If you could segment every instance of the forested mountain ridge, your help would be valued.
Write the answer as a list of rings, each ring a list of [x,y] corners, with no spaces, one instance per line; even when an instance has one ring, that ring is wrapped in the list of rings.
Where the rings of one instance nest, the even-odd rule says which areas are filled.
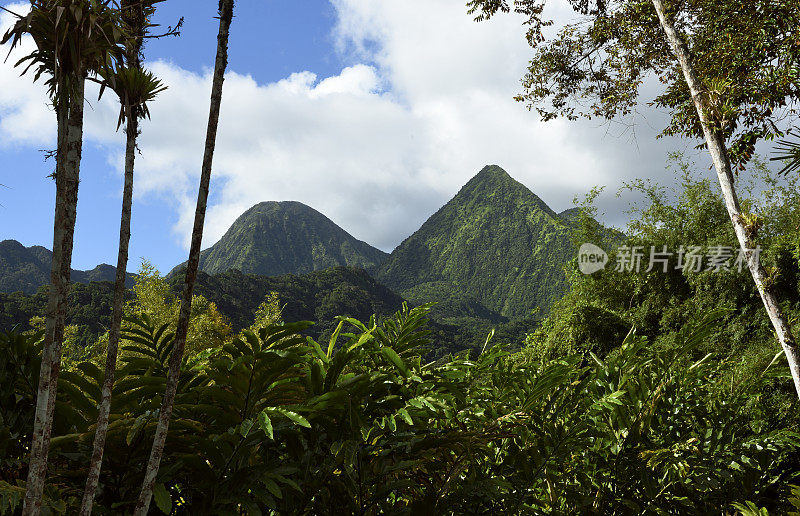
[[[312,320],[331,319],[333,312],[316,313],[314,307],[294,304],[294,299],[317,299],[322,293],[310,286],[322,282],[336,300],[332,306],[344,314],[349,303],[340,295],[357,283],[360,289],[374,289],[368,294],[359,291],[352,302],[357,304],[367,299],[394,299],[385,306],[372,305],[374,313],[392,313],[404,298],[415,305],[436,301],[431,315],[436,320],[455,327],[494,325],[531,317],[538,306],[544,313],[564,292],[566,283],[563,268],[573,254],[572,233],[579,216],[578,207],[558,213],[498,166],[486,166],[447,203],[389,255],[351,236],[320,212],[296,201],[258,203],[243,213],[219,241],[201,254],[199,292],[217,303],[236,328],[244,324],[269,290],[276,290],[289,308],[288,321],[306,318]],[[32,296],[48,281],[51,252],[41,246],[26,248],[14,240],[0,243],[0,291],[9,292],[20,290]],[[114,280],[114,268],[103,264],[92,271],[73,271],[73,279],[78,283]],[[365,272],[306,274],[340,266],[366,269],[375,279],[369,278]],[[174,285],[180,284],[182,263],[167,276]],[[368,317],[368,311],[358,310],[350,314],[362,318]],[[285,275],[298,275],[289,282]],[[206,283],[217,285],[206,289]]]
[[[230,323],[235,332],[249,326],[257,309],[269,293],[277,294],[282,309],[282,318],[288,322],[309,320],[320,323],[310,329],[309,334],[317,336],[335,327],[337,315],[368,319],[371,315],[386,316],[402,308],[403,299],[388,288],[378,283],[362,269],[351,267],[335,267],[302,275],[285,275],[271,277],[247,274],[234,270],[215,275],[199,272],[195,292],[216,304],[220,312]],[[112,283],[103,281],[74,285],[70,294],[67,323],[79,326],[78,336],[82,344],[87,344],[106,331],[110,320],[113,289]],[[16,324],[27,330],[30,318],[44,315],[47,300],[46,287],[42,287],[34,295],[16,293],[10,294],[0,293],[0,328],[9,329]],[[183,283],[182,275],[174,275],[169,280],[169,290],[176,296],[180,294]]]
[[[569,212],[559,215],[537,196],[497,165],[484,166],[450,201],[427,220],[420,229],[400,244],[377,270],[376,277],[412,302],[451,298],[455,295],[474,298],[490,310],[508,318],[528,317],[537,307],[545,310],[566,291],[566,279],[563,268],[574,252]]]
[[[282,308],[282,316],[285,321],[314,321],[318,323],[309,332],[316,336],[339,323],[334,319],[338,315],[367,319],[372,315],[385,316],[393,313],[402,307],[403,299],[393,291],[376,281],[361,268],[338,266],[301,275],[288,274],[279,276],[267,276],[243,273],[236,269],[217,274],[199,273],[194,294],[203,296],[216,304],[220,312],[228,318],[235,330],[246,328],[252,321],[253,315],[267,293],[276,292]],[[170,279],[171,290],[176,293],[180,292],[184,279],[179,273]]]
[[[40,246],[27,247],[15,240],[2,240],[0,244],[0,292],[15,292],[19,291],[33,295],[41,285],[49,284],[52,256],[52,252],[44,247]],[[85,271],[72,269],[71,274],[71,281],[85,284],[95,281],[115,281],[116,268],[107,264],[101,264],[91,270]],[[128,274],[127,287],[132,285],[133,275]]]
[[[210,274],[221,273],[236,268],[244,273],[271,276],[286,274],[301,274],[336,266],[351,266],[364,268],[375,267],[386,258],[387,254],[352,236],[320,212],[302,203],[295,201],[270,201],[257,204],[240,215],[219,241],[201,253],[200,269]]]
[[[212,275],[199,271],[194,293],[214,304],[234,333],[247,328],[252,324],[260,305],[274,294],[281,309],[281,319],[287,322],[310,321],[315,323],[303,333],[316,338],[328,339],[338,323],[337,315],[365,320],[374,314],[380,319],[401,310],[404,299],[389,288],[381,284],[362,268],[338,266],[301,275],[262,276],[242,273],[235,269]],[[517,344],[536,326],[532,320],[509,321],[469,298],[459,300],[444,300],[433,307],[431,327],[438,341],[431,356],[439,356],[451,352],[481,346],[489,330],[496,329],[496,340]],[[106,332],[110,324],[113,286],[110,281],[73,285],[68,299],[67,324],[75,326],[74,333],[75,344],[81,348],[90,346]],[[31,319],[44,316],[47,302],[47,286],[43,286],[33,295],[20,292],[0,293],[0,330],[8,330],[16,326],[21,331],[31,329]],[[174,299],[181,294],[183,283],[183,274],[174,274],[163,279],[165,291],[160,292]],[[128,289],[125,300],[131,301],[136,294]]]

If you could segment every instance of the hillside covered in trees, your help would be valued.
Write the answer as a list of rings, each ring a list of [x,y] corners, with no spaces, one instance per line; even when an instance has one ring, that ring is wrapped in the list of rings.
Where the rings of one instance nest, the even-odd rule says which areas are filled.
[[[235,269],[247,274],[274,276],[285,274],[301,274],[336,266],[348,266],[366,269],[377,266],[385,259],[386,254],[364,242],[357,240],[322,214],[310,207],[295,201],[262,202],[245,211],[233,224],[217,243],[201,253],[200,269],[210,274],[226,272]]]
[[[526,317],[536,309],[544,311],[566,290],[562,267],[576,251],[567,221],[561,218],[530,190],[516,181],[503,169],[495,165],[485,167],[460,190],[458,194],[426,221],[419,230],[402,242],[378,269],[376,277],[408,299],[417,302],[434,299],[450,304],[466,304],[481,305],[503,317]]]

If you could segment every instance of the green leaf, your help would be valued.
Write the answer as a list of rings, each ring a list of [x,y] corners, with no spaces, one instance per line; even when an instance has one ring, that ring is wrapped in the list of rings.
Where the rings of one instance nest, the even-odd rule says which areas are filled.
[[[283,415],[294,422],[299,425],[307,428],[311,428],[311,426],[307,419],[302,416],[301,415],[283,408],[277,407],[266,409],[267,410],[279,413]]]
[[[249,433],[249,432],[253,425],[254,424],[252,419],[248,419],[244,421],[241,424],[239,431],[242,436],[246,438]]]
[[[153,491],[154,499],[158,508],[165,514],[170,514],[172,506],[172,502],[171,497],[169,493],[165,487],[163,483],[157,483]]]
[[[334,331],[329,341],[329,345],[327,351],[326,358],[329,359],[332,357],[333,351],[339,335],[345,322],[344,320],[341,320]]]
[[[146,422],[148,418],[148,414],[144,414],[136,418],[134,423],[131,427],[126,436],[126,444],[130,446],[133,440]]]
[[[414,424],[412,419],[409,413],[408,412],[405,408],[400,408],[397,413],[404,421],[410,425]]]
[[[273,480],[269,479],[265,479],[265,485],[270,492],[275,498],[280,499],[282,498],[282,494],[279,486]]]
[[[272,422],[269,416],[266,411],[262,411],[258,416],[258,420],[259,426],[272,441],[274,439]]]
[[[409,372],[406,365],[397,353],[392,349],[388,347],[380,348],[381,354],[386,358],[400,371],[403,376],[407,377],[409,376]]]

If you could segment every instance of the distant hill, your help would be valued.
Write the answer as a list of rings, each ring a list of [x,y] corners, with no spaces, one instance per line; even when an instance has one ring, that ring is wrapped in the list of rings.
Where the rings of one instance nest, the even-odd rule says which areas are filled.
[[[305,320],[318,322],[309,333],[315,337],[328,330],[332,330],[338,322],[335,317],[339,315],[353,317],[365,321],[372,315],[385,316],[393,313],[401,308],[404,299],[378,282],[362,269],[338,266],[302,275],[263,276],[243,273],[234,269],[224,273],[211,275],[203,272],[199,272],[194,292],[205,297],[216,304],[220,312],[230,320],[234,329],[238,330],[251,325],[256,310],[269,292],[276,292],[283,307],[283,319],[288,322]],[[183,278],[180,274],[169,279],[172,290],[178,295],[182,290]]]
[[[308,333],[315,337],[335,327],[337,314],[353,317],[366,321],[371,315],[386,316],[402,308],[403,299],[388,288],[380,284],[362,269],[347,267],[336,267],[303,275],[287,275],[272,277],[244,274],[237,270],[215,275],[199,272],[194,293],[205,297],[216,304],[219,310],[230,322],[236,332],[252,324],[256,310],[269,292],[276,292],[283,307],[283,319],[288,322],[306,320],[319,322]],[[66,323],[79,325],[81,338],[87,342],[105,332],[110,323],[113,294],[113,284],[109,282],[94,282],[88,285],[76,284],[70,291]],[[0,293],[0,331],[18,324],[27,329],[31,316],[44,315],[47,302],[47,287],[41,287],[34,295],[17,292],[9,294]],[[169,280],[171,290],[179,298],[183,285],[183,278],[177,275]]]
[[[315,322],[305,333],[323,341],[328,338],[338,323],[336,315],[350,316],[365,322],[374,314],[380,318],[390,315],[400,309],[404,300],[389,288],[379,283],[364,270],[350,267],[335,267],[302,275],[285,275],[274,277],[243,274],[237,269],[214,275],[202,272],[198,274],[195,292],[215,303],[222,314],[230,321],[235,332],[252,324],[256,309],[270,292],[277,293],[283,309],[283,319],[288,322],[307,320]],[[444,301],[433,310],[431,326],[434,348],[429,358],[469,348],[479,348],[492,328],[496,329],[495,340],[519,345],[524,339],[524,334],[535,329],[535,321],[521,320],[509,322],[474,301],[462,300],[454,306],[455,301]],[[78,341],[85,345],[93,342],[106,331],[110,321],[114,285],[109,282],[93,282],[87,285],[76,283],[70,291],[66,323],[78,325]],[[7,330],[18,324],[21,330],[28,329],[31,317],[44,315],[47,302],[47,286],[42,286],[33,296],[20,292],[0,293],[0,330]],[[171,291],[178,297],[182,290],[182,277],[176,275],[169,280]],[[130,299],[131,291],[125,296]]]
[[[104,333],[110,325],[113,302],[113,294],[114,286],[112,282],[103,281],[86,284],[77,283],[72,285],[68,297],[66,323],[78,326],[78,341],[85,344],[92,342],[100,335]],[[35,294],[28,294],[18,291],[11,293],[0,293],[0,330],[8,330],[17,325],[23,330],[29,329],[28,323],[33,316],[45,316],[48,295],[48,286],[41,286]],[[130,291],[126,291],[126,299],[130,298]]]
[[[414,303],[430,300],[474,300],[481,304],[489,311],[507,318],[527,317],[538,307],[546,311],[566,290],[566,279],[563,268],[575,252],[570,229],[575,213],[572,209],[557,215],[545,202],[499,167],[492,165],[484,168],[465,185],[450,201],[427,220],[420,229],[400,244],[377,270],[376,278]]]
[[[0,292],[13,292],[20,291],[30,295],[36,293],[40,286],[49,284],[52,258],[52,252],[41,246],[26,247],[16,240],[5,240],[0,243]],[[102,264],[89,271],[71,270],[71,281],[85,284],[96,281],[115,281],[116,268],[106,264]],[[127,286],[131,286],[134,275],[128,274]]]
[[[306,205],[295,201],[278,202],[262,202],[250,208],[240,216],[218,242],[201,253],[200,269],[210,274],[222,273],[232,269],[238,269],[244,273],[271,276],[286,274],[301,274],[336,266],[346,266],[368,268],[378,266],[389,255],[353,237],[321,213]]]

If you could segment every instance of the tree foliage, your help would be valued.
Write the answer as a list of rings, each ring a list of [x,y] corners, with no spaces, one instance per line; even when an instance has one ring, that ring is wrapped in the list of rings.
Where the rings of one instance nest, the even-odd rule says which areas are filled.
[[[663,35],[651,2],[637,0],[570,1],[580,17],[560,28],[553,37],[545,39],[542,28],[550,23],[542,18],[541,1],[517,0],[512,6],[527,17],[527,40],[535,51],[522,82],[523,90],[516,98],[538,112],[544,121],[563,116],[572,119],[580,117],[611,119],[636,113],[643,87],[658,80],[664,87],[652,100],[652,104],[669,112],[672,118],[662,134],[703,138],[703,132],[682,73]],[[797,125],[797,105],[800,93],[800,7],[794,0],[761,0],[742,2],[727,0],[675,0],[666,3],[668,13],[691,53],[711,107],[706,116],[728,141],[731,158],[742,167],[752,157],[757,141],[783,136],[787,129]],[[512,8],[505,0],[471,0],[467,5],[478,21]]]
[[[735,246],[735,240],[722,199],[711,181],[701,177],[692,164],[679,155],[673,155],[670,165],[681,182],[672,188],[648,181],[632,181],[622,189],[636,197],[628,212],[631,221],[626,229],[625,246],[640,246],[643,250],[642,269],[638,272],[616,270],[616,246],[604,246],[611,256],[605,270],[589,275],[580,274],[574,261],[566,268],[571,287],[567,295],[555,304],[551,313],[539,328],[527,336],[528,352],[540,357],[550,357],[577,351],[607,352],[624,327],[633,327],[660,347],[672,346],[678,331],[698,313],[720,308],[729,310],[724,323],[716,329],[713,338],[693,352],[695,358],[712,351],[729,360],[728,384],[736,384],[762,372],[778,353],[770,325],[757,291],[743,268],[719,271],[679,269],[673,255],[666,273],[658,265],[654,271],[646,272],[651,245],[658,250],[665,246],[674,253],[681,246],[698,246],[705,255],[715,246]],[[784,309],[795,319],[800,311],[800,249],[798,243],[800,220],[800,188],[796,176],[780,177],[769,170],[763,160],[756,157],[741,176],[743,195],[742,205],[749,217],[758,230],[757,244],[761,249],[761,258]],[[777,427],[794,420],[799,405],[786,396],[788,387],[774,380],[763,387],[761,412],[768,424]],[[578,240],[596,242],[591,229],[579,231]]]
[[[792,431],[759,427],[745,408],[754,390],[773,373],[769,372],[720,396],[716,386],[724,363],[711,356],[692,357],[719,325],[723,313],[709,312],[683,327],[670,349],[653,348],[647,338],[630,333],[606,358],[581,353],[542,361],[488,342],[480,354],[453,356],[426,363],[421,356],[432,343],[425,317],[429,307],[403,309],[382,323],[341,318],[333,336],[323,343],[300,335],[307,323],[276,323],[249,330],[210,352],[192,354],[184,359],[166,451],[153,494],[157,509],[165,513],[383,514],[622,513],[704,512],[748,501],[763,505],[774,499],[789,477],[787,461],[800,442]],[[104,470],[95,507],[100,512],[127,513],[133,506],[158,415],[173,339],[172,329],[143,314],[126,319],[121,363],[114,389]],[[63,501],[62,513],[77,502],[91,445],[103,371],[87,361],[62,376],[53,445],[54,467],[52,499]],[[35,362],[38,336],[4,335],[2,357],[22,355]],[[27,414],[24,374],[4,376],[2,399],[21,397],[15,412]],[[3,461],[2,478],[12,487],[24,463]],[[13,492],[1,484],[0,496]]]

